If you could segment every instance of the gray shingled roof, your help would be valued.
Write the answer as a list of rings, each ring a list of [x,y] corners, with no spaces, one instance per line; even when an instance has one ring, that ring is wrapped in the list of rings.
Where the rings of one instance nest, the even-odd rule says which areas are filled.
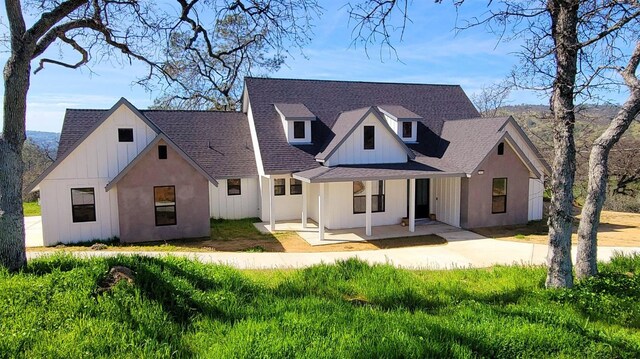
[[[143,114],[213,178],[245,177],[257,175],[257,171],[248,122],[245,114],[238,112],[140,110]],[[88,110],[68,109],[66,112],[58,150],[58,158],[62,158],[66,152],[72,150],[74,144],[86,134],[109,110]]]
[[[288,120],[315,120],[316,118],[314,114],[303,104],[297,103],[298,104],[278,103],[273,104],[281,114]]]
[[[360,108],[383,105],[401,106],[421,117],[418,121],[418,141],[422,141],[421,146],[409,146],[414,152],[430,156],[438,153],[440,143],[439,137],[445,120],[479,117],[479,114],[459,85],[433,85],[337,81],[246,78],[245,82],[254,118],[260,151],[266,173],[279,173],[303,171],[321,166],[314,157],[329,144],[335,135],[332,129],[340,113]],[[319,119],[312,124],[312,145],[294,145],[288,144],[273,103],[302,103]]]
[[[397,119],[415,120],[423,118],[402,106],[396,105],[383,105],[378,107],[381,111],[388,114]]]
[[[298,172],[293,175],[296,178],[313,183],[361,180],[407,179],[408,178],[424,178],[438,176],[464,176],[463,172],[454,172],[446,171],[413,161],[405,163],[391,164],[367,165],[356,165],[329,167],[319,167],[304,171]]]

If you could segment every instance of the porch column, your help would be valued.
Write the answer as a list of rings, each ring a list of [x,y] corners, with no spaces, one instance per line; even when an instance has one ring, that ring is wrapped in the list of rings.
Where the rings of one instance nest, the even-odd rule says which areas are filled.
[[[366,201],[366,236],[371,236],[372,232],[371,228],[372,226],[372,181],[366,181],[365,187]]]
[[[275,227],[274,198],[275,194],[274,193],[274,179],[271,175],[269,178],[269,221],[270,229],[271,231],[275,231]]]
[[[325,222],[324,214],[325,200],[324,195],[325,197],[325,183],[320,183],[319,187],[318,204],[319,208],[318,219],[318,226],[319,240],[322,241],[324,240]]]
[[[305,228],[307,227],[307,221],[308,213],[307,215],[308,195],[308,185],[306,182],[302,182],[302,227]]]
[[[413,178],[409,180],[409,231],[411,232],[415,232],[415,206],[416,182],[415,178]]]

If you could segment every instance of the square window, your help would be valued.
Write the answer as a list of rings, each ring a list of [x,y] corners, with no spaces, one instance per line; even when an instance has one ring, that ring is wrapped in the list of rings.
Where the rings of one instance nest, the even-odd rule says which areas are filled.
[[[158,148],[158,158],[161,159],[167,159],[167,146],[165,145],[159,145]]]
[[[356,214],[366,213],[366,182],[362,181],[353,181],[353,213]],[[371,203],[372,213],[381,212],[385,212],[385,194],[384,181],[380,180],[381,181],[373,181],[372,184],[373,185],[372,190]]]
[[[154,188],[154,202],[156,226],[176,225],[177,221],[176,211],[176,207],[175,186],[159,186]]]
[[[411,122],[403,122],[402,125],[402,137],[405,138],[410,138],[412,137],[413,127],[413,123]]]
[[[119,128],[118,131],[118,141],[121,142],[134,142],[133,129],[131,128]]]
[[[74,223],[89,222],[96,222],[95,203],[95,197],[94,188],[71,188],[72,210],[72,220]]]
[[[274,195],[277,196],[281,196],[286,194],[286,186],[285,182],[286,182],[284,178],[279,178],[281,179],[274,179]]]
[[[227,192],[229,196],[241,195],[241,179],[227,179]]]
[[[290,181],[290,195],[301,195],[302,193],[302,183],[301,181],[294,178],[291,178]]]
[[[494,178],[492,185],[492,214],[506,213],[507,195],[507,178]]]
[[[295,121],[293,122],[294,130],[294,138],[297,139],[303,139],[306,137],[305,134],[305,122],[303,121]]]
[[[375,127],[373,126],[364,126],[364,149],[366,150],[371,149],[375,149]]]

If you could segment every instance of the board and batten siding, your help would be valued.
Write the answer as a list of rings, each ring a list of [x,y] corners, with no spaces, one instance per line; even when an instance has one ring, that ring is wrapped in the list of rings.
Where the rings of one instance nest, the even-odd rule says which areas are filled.
[[[530,179],[529,184],[528,221],[542,219],[543,207],[544,181],[544,176],[543,174],[542,179]],[[520,134],[520,132],[516,129],[512,123],[508,123],[505,128],[506,130],[511,136],[518,146],[528,158],[539,173],[544,174],[545,168],[544,166],[537,157],[535,153],[529,146],[527,142]]]
[[[285,220],[294,220],[301,221],[302,205],[302,195],[290,195],[290,176],[282,175],[284,176],[274,176],[274,178],[285,178],[285,195],[278,196],[274,196],[274,205],[275,219],[276,221]],[[260,219],[265,222],[270,220],[270,182],[268,177],[260,177],[261,183],[261,204]]]
[[[436,214],[436,220],[456,227],[460,227],[460,206],[461,198],[460,194],[461,188],[461,178],[457,177],[444,177],[442,178],[432,178],[430,182],[430,206],[431,212]]]
[[[227,179],[217,179],[218,183],[218,188],[209,182],[210,208],[210,217],[214,218],[229,219],[237,219],[259,217],[259,188],[257,176],[250,178],[241,178],[241,194],[229,196],[227,189]]]
[[[39,185],[42,209],[44,245],[53,245],[57,243],[69,243],[110,238],[119,235],[119,231],[116,187],[106,193],[105,186],[155,138],[157,133],[123,104],[62,161]],[[95,195],[96,215],[96,222],[73,223],[71,213],[71,188],[82,188],[93,187]],[[118,142],[118,128],[133,128],[134,142],[124,143]]]
[[[373,114],[369,114],[365,120],[355,129],[330,157],[326,159],[325,165],[330,167],[345,164],[366,164],[389,163],[403,163],[407,162],[407,154],[396,138],[396,134],[389,131],[387,127]],[[370,150],[364,150],[364,126],[375,126],[375,148]]]

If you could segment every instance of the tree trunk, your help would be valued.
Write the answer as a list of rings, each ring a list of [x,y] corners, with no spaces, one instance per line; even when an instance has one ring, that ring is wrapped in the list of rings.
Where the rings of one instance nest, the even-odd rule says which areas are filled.
[[[594,143],[591,150],[589,162],[589,175],[587,195],[582,211],[578,232],[578,248],[576,264],[576,275],[580,280],[597,274],[597,231],[599,224],[600,216],[605,199],[608,181],[608,159],[610,151],[627,129],[640,110],[640,88],[632,88],[630,96],[621,108],[606,130]]]
[[[552,192],[549,219],[549,247],[547,259],[548,269],[546,284],[548,288],[573,287],[573,278],[571,256],[571,250],[573,187],[575,174],[575,158],[574,127],[575,123],[574,102],[574,91],[577,68],[578,40],[577,33],[578,11],[578,1],[558,0],[549,0],[547,5],[552,21],[552,34],[555,45],[556,69],[556,78],[554,82],[551,106],[554,116],[554,149],[555,153],[551,180]]]
[[[26,98],[29,86],[31,58],[25,46],[18,50],[14,49],[4,68],[4,117],[3,134],[0,140],[0,264],[11,271],[19,270],[26,265],[25,236],[22,201],[22,177],[23,173],[22,150],[25,138]]]

